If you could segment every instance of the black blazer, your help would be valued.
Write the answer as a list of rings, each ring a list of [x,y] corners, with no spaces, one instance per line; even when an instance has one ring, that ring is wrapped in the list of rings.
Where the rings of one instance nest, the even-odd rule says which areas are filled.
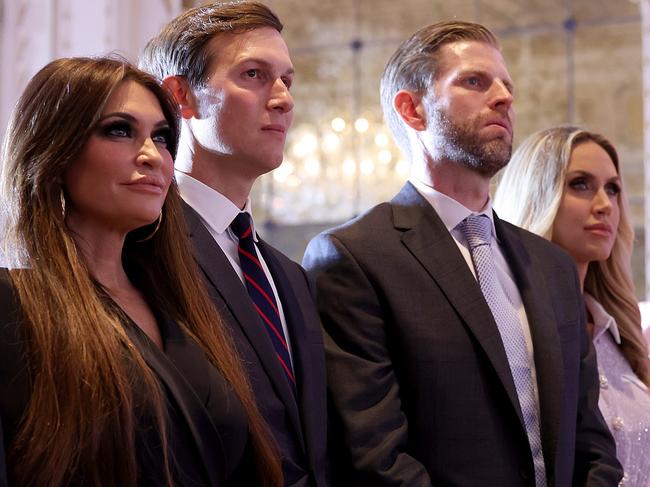
[[[333,426],[331,451],[342,452],[333,462],[333,473],[344,473],[338,485],[395,486],[534,486],[534,469],[517,396],[499,331],[478,285],[451,236],[430,204],[408,183],[390,203],[381,204],[355,220],[316,237],[307,248],[304,265],[316,280],[319,308],[325,332]],[[576,485],[615,486],[622,474],[613,441],[599,411],[595,353],[586,333],[584,310],[575,267],[569,257],[556,246],[495,217],[495,227],[523,300],[531,330],[540,401],[542,441],[549,485],[567,487]]]
[[[7,487],[8,484],[7,481],[6,465],[4,443],[4,436],[3,432],[1,418],[0,420],[0,487]]]
[[[247,420],[243,408],[216,368],[211,365],[200,347],[173,322],[158,317],[165,345],[165,353],[158,349],[134,323],[125,318],[125,330],[159,380],[167,399],[168,431],[169,450],[177,462],[171,466],[176,485],[210,486],[245,485],[255,476],[255,466],[248,440]],[[31,377],[18,301],[6,269],[0,269],[0,421],[4,428],[3,437],[5,449],[9,449],[29,400]],[[150,411],[138,411],[139,420],[136,446],[138,453],[139,483],[149,486],[164,486],[162,454]],[[0,465],[6,460],[3,454]]]
[[[258,405],[280,449],[286,486],[326,486],[326,379],[322,333],[317,312],[304,270],[297,264],[259,238],[258,245],[273,277],[284,311],[292,348],[292,356],[297,383],[297,397],[293,392],[278,361],[271,341],[249,298],[248,293],[225,255],[208,231],[198,215],[189,205],[183,203],[186,221],[198,262],[205,275],[207,286],[213,301],[232,334],[236,346],[244,361]]]

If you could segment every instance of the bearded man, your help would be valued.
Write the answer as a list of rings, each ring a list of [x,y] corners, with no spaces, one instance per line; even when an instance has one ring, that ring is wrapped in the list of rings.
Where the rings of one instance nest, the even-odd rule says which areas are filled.
[[[480,24],[453,21],[436,23],[420,30],[400,46],[386,65],[381,84],[381,98],[387,125],[412,164],[412,177],[392,201],[377,206],[348,223],[317,236],[309,245],[303,263],[314,279],[326,343],[331,429],[333,485],[398,486],[614,486],[622,476],[612,439],[598,409],[598,381],[594,351],[584,325],[585,314],[577,275],[570,257],[545,240],[500,220],[492,210],[489,194],[490,180],[510,159],[513,131],[513,85],[494,34]]]

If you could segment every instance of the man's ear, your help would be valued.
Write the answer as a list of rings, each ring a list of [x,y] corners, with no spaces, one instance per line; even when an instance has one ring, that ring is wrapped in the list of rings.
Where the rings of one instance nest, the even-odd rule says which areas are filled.
[[[393,98],[393,108],[403,121],[410,127],[418,131],[422,131],[426,129],[426,117],[424,107],[422,101],[422,96],[416,94],[407,90],[399,90]]]
[[[181,115],[184,119],[188,119],[198,116],[198,111],[197,102],[193,92],[188,83],[186,78],[182,76],[169,76],[163,79],[162,83],[172,94],[180,109]]]

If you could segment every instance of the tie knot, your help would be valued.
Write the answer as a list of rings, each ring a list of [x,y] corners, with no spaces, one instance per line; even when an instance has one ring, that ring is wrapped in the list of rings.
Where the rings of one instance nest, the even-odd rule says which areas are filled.
[[[472,249],[481,245],[490,245],[492,235],[490,219],[485,215],[471,215],[465,219],[462,224],[462,230],[470,249]]]
[[[246,238],[251,235],[252,231],[251,221],[248,213],[244,212],[240,212],[232,222],[229,226],[235,235],[239,240]]]

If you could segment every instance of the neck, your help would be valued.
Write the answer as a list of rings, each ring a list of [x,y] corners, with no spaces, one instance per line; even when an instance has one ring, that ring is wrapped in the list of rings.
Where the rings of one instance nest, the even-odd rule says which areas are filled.
[[[82,222],[71,218],[67,220],[67,224],[80,251],[83,260],[90,274],[108,290],[123,288],[130,284],[122,263],[122,253],[126,232],[101,228],[88,222]]]
[[[584,284],[586,276],[586,274],[588,270],[588,263],[577,263],[576,261],[576,267],[578,272],[580,284],[581,291],[584,293]]]
[[[477,212],[483,209],[488,201],[489,197],[490,178],[482,175],[471,169],[454,162],[444,161],[420,160],[422,161],[414,161],[412,175],[438,191],[454,199],[470,210]]]
[[[186,131],[182,131],[186,136],[182,136],[175,162],[175,168],[199,181],[223,195],[235,204],[238,208],[243,209],[249,196],[256,177],[246,175],[241,166],[243,162],[232,156],[208,151],[198,143],[194,137]]]

